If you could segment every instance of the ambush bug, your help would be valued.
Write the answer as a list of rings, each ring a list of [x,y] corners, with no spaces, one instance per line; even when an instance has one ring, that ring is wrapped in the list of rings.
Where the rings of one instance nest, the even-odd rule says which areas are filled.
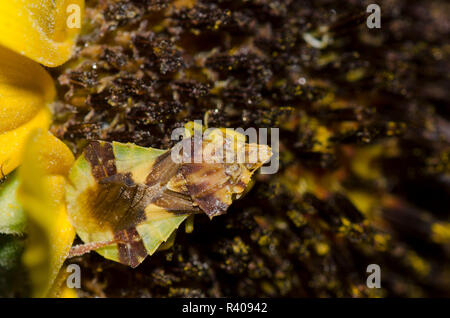
[[[138,266],[145,258],[159,249],[167,247],[174,239],[175,230],[190,216],[200,213],[205,213],[211,218],[224,213],[234,200],[240,198],[248,187],[254,172],[271,158],[272,153],[268,146],[244,143],[246,137],[238,133],[226,134],[224,138],[217,138],[224,129],[212,129],[201,141],[201,156],[210,158],[215,156],[215,150],[221,148],[226,151],[235,150],[240,145],[246,156],[258,149],[263,155],[255,162],[195,162],[191,160],[176,162],[172,159],[171,150],[163,150],[142,147],[128,143],[97,141],[91,142],[76,161],[69,174],[69,184],[66,195],[69,217],[78,235],[86,244],[73,247],[69,256],[81,255],[94,249],[106,258],[134,267]],[[199,128],[189,124],[183,143],[193,141],[193,129]],[[186,230],[192,230],[192,221],[186,224]],[[235,138],[244,142],[236,143]]]

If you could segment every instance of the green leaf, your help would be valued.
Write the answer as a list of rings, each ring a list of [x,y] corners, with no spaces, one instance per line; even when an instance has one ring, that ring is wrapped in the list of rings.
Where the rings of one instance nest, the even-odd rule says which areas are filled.
[[[4,270],[10,270],[17,266],[20,261],[19,257],[23,249],[23,239],[16,237],[12,235],[8,235],[0,234],[0,267]]]
[[[24,247],[24,238],[13,235],[0,234],[0,297],[5,297],[26,296],[26,292],[27,276],[21,262],[21,258]]]
[[[24,232],[26,223],[26,218],[25,214],[21,205],[16,198],[16,194],[19,183],[17,173],[13,172],[12,174],[8,175],[7,179],[0,186],[0,233],[7,234],[21,234]]]

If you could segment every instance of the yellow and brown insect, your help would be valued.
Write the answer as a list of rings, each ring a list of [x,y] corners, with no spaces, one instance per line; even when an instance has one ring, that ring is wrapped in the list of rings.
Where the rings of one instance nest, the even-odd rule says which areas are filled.
[[[235,142],[236,138],[242,140],[244,136],[236,133],[224,138],[216,138],[221,129],[214,129],[201,140],[202,157],[213,158],[220,147],[226,152],[237,148],[230,149],[230,145],[241,145],[246,158],[256,151],[260,154],[256,162],[196,162],[192,160],[174,161],[171,150],[162,150],[115,142],[96,141],[89,144],[73,166],[69,175],[70,184],[67,190],[68,213],[77,233],[86,244],[73,248],[71,255],[78,255],[90,250],[94,249],[106,258],[134,267],[138,266],[147,255],[151,255],[172,236],[180,224],[190,215],[205,212],[210,218],[225,213],[233,200],[239,198],[248,187],[252,174],[272,156],[269,146]],[[192,142],[193,136],[186,136],[185,141]]]

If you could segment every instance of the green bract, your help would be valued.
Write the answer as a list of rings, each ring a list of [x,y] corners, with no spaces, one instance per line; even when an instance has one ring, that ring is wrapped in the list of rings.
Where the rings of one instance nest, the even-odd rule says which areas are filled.
[[[17,202],[16,194],[19,184],[19,180],[16,173],[11,173],[0,186],[0,233],[9,234],[22,234],[25,229],[25,225],[26,221],[25,214],[22,207],[18,201]]]

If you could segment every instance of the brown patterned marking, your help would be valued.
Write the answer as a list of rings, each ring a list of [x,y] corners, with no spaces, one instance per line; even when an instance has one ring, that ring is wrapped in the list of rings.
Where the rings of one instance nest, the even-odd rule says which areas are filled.
[[[214,193],[213,193],[202,196],[196,198],[195,201],[206,214],[211,218],[225,213],[229,206],[225,203],[220,200],[220,198],[216,197]]]
[[[204,169],[204,166],[207,164],[199,163],[188,163],[182,165],[182,171],[183,175],[192,174],[193,174],[200,171]]]
[[[107,142],[92,141],[86,148],[84,152],[84,155],[86,159],[90,164],[92,168],[92,173],[94,177],[98,180],[110,176],[115,175],[117,172],[113,150],[112,144]]]
[[[100,184],[107,184],[109,183],[122,184],[128,187],[132,187],[136,185],[136,184],[132,178],[131,172],[130,174],[129,172],[124,174],[122,173],[118,173],[114,175],[100,179],[98,182]]]
[[[108,228],[114,231],[124,230],[136,225],[145,220],[145,214],[144,210],[151,200],[147,187],[143,185],[133,184],[131,186],[129,177],[119,174],[100,180],[96,187],[90,188],[79,197],[80,204],[88,205],[84,207],[89,213],[89,217],[102,228]]]
[[[188,185],[189,193],[194,197],[196,197],[208,191],[208,190],[214,185],[206,181],[205,181],[197,183]]]
[[[212,176],[218,172],[218,171],[223,169],[223,165],[221,164],[218,166],[215,165],[213,166],[217,168],[215,168],[209,169],[205,171],[203,176],[205,177]]]
[[[153,202],[156,205],[165,209],[170,212],[177,213],[199,213],[202,211],[198,207],[194,206],[191,197],[180,193],[174,192],[170,190],[165,190],[160,197]]]
[[[227,182],[231,178],[225,174],[225,166],[222,164],[210,164],[206,163],[204,164],[184,164],[180,170],[186,181],[188,189],[191,195],[196,196],[208,192],[212,191]]]
[[[162,186],[168,183],[172,177],[176,175],[180,166],[180,165],[173,162],[171,157],[171,153],[172,152],[168,151],[163,154],[157,157],[155,161],[151,170],[146,179],[145,184],[150,187],[158,184]]]
[[[186,182],[180,170],[179,170],[176,176],[171,179],[167,184],[167,189],[171,191],[179,193],[184,195],[189,196],[189,192],[186,185]]]
[[[186,185],[193,200],[210,218],[225,213],[229,205],[226,197],[226,193],[230,193],[231,198],[231,191],[228,187],[230,178],[225,173],[225,166],[222,164],[206,164],[184,164],[180,170],[186,181]]]
[[[247,187],[247,183],[246,185],[242,180],[239,180],[235,186],[241,188],[241,189],[245,189]]]
[[[143,243],[141,238],[138,233],[135,227],[133,227],[128,229],[116,232],[115,235],[115,239],[118,241],[119,259],[121,263],[126,264],[134,268],[137,267],[148,254]]]

